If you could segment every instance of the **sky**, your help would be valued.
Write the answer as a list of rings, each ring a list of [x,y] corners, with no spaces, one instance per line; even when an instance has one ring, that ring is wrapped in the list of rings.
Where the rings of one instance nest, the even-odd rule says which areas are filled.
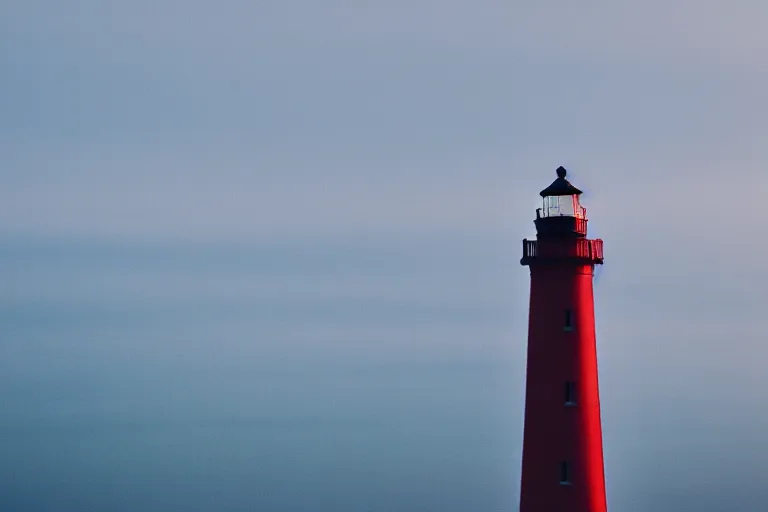
[[[278,2],[129,1],[0,1],[0,247],[1,361],[0,508],[45,510],[53,503],[132,510],[303,510],[310,503],[343,512],[376,505],[385,510],[514,510],[518,493],[528,274],[519,264],[522,238],[532,238],[538,195],[563,164],[589,212],[591,236],[604,239],[606,261],[595,282],[608,497],[610,510],[763,511],[766,451],[761,434],[768,424],[762,308],[768,245],[763,238],[768,126],[767,3],[752,1],[476,2],[293,0]],[[218,482],[217,492],[206,492],[205,482]]]

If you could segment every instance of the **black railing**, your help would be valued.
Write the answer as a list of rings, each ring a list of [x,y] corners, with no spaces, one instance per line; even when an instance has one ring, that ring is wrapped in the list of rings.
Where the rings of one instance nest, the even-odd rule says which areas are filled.
[[[523,259],[530,258],[532,259],[536,257],[537,242],[535,240],[531,240],[523,239]]]

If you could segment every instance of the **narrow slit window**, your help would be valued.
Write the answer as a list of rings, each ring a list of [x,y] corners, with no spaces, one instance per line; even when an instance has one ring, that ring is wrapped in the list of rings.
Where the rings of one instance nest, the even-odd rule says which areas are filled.
[[[576,394],[576,390],[575,383],[571,381],[565,382],[565,405],[574,405],[577,403]]]
[[[560,463],[560,484],[571,484],[570,477],[571,477],[570,472],[570,468],[568,462],[564,461]]]
[[[567,309],[565,310],[564,319],[564,330],[567,331],[572,331],[573,329],[573,313],[571,309]]]

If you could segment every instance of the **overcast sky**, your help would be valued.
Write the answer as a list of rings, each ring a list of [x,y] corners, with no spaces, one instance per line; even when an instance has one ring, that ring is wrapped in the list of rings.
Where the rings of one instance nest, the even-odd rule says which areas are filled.
[[[326,296],[396,298],[403,294],[427,304],[490,303],[524,319],[528,275],[518,264],[520,239],[534,236],[532,221],[541,191],[562,164],[584,195],[592,235],[605,239],[606,266],[597,279],[598,324],[604,402],[614,405],[605,435],[614,445],[614,473],[624,486],[611,499],[631,504],[633,474],[618,454],[630,444],[652,460],[680,439],[671,435],[723,416],[697,408],[697,392],[714,380],[723,384],[706,396],[731,405],[728,436],[752,440],[743,428],[768,424],[762,401],[767,380],[758,362],[768,356],[762,331],[768,245],[765,239],[768,119],[768,3],[761,1],[506,1],[346,0],[218,1],[136,0],[124,2],[6,0],[0,3],[0,229],[4,240],[97,240],[131,244],[176,240],[198,246],[294,244],[309,254],[346,263],[343,281],[308,257],[264,270],[255,283],[240,275],[206,283],[208,297],[264,295],[318,301]],[[44,296],[66,301],[68,288],[53,283],[76,283],[77,293],[97,297],[105,282],[61,276],[18,255],[1,296],[7,305]],[[187,298],[201,287],[192,277],[115,275],[109,286],[143,300]],[[649,410],[685,411],[656,445],[642,426],[631,426],[643,412],[622,399],[628,394]],[[383,336],[380,328],[338,321],[330,327],[337,337]],[[654,503],[684,503],[685,489],[660,492]],[[377,251],[392,256],[390,274],[371,263]],[[713,428],[700,442],[711,447],[724,433]],[[300,319],[285,328],[301,331]],[[733,495],[748,492],[731,483]],[[394,321],[387,329],[410,329]]]
[[[566,165],[582,186],[598,194],[588,202],[603,223],[615,223],[620,204],[622,223],[664,218],[673,212],[691,221],[703,207],[715,223],[738,211],[754,215],[766,179],[759,169],[764,158],[766,65],[763,56],[768,37],[761,28],[768,10],[761,2],[735,2],[724,8],[719,2],[547,2],[529,6],[506,2],[430,2],[418,0],[379,2],[158,2],[4,2],[2,9],[2,174],[1,229],[13,232],[201,236],[369,232],[475,231],[525,225],[536,193],[558,165]],[[656,223],[654,231],[664,237],[664,224]],[[727,222],[732,230],[745,223]]]

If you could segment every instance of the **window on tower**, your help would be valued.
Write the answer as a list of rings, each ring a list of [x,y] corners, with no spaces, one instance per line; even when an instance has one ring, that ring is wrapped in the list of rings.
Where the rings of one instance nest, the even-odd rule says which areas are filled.
[[[565,405],[570,406],[576,405],[577,401],[576,392],[576,387],[574,382],[570,381],[565,383],[564,392],[565,390]]]
[[[571,483],[570,467],[567,461],[562,461],[560,464],[560,484],[567,485]]]
[[[573,329],[573,313],[571,309],[567,309],[565,310],[564,319],[564,331],[572,331]]]

